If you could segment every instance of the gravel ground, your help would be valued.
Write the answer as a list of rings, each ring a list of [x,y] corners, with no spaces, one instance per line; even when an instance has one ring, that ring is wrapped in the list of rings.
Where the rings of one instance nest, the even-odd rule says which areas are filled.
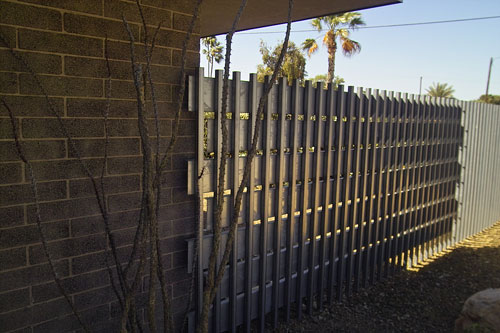
[[[399,272],[392,277],[360,292],[347,299],[311,316],[305,316],[301,322],[293,321],[278,328],[275,332],[444,332],[451,332],[465,300],[473,294],[487,288],[500,288],[500,221],[494,226],[448,250],[442,255],[430,260],[427,264],[418,268]]]

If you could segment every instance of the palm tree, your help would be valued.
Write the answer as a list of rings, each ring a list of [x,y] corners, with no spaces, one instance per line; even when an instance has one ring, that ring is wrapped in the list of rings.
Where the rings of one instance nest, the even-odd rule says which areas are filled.
[[[438,97],[453,98],[454,88],[450,85],[449,87],[447,83],[440,84],[442,83],[432,83],[434,84],[427,89],[426,90],[428,95],[434,97]]]
[[[202,43],[205,48],[201,52],[206,56],[208,63],[208,72],[211,78],[213,72],[214,66],[214,61],[219,63],[224,59],[223,54],[224,48],[215,36],[208,37],[202,38]]]
[[[326,27],[327,31],[323,38],[323,44],[327,45],[328,55],[328,71],[327,82],[332,82],[335,70],[335,56],[337,49],[337,40],[339,39],[341,43],[341,47],[344,55],[349,57],[361,51],[361,45],[357,42],[349,38],[350,32],[365,24],[361,17],[361,14],[356,12],[349,12],[347,13],[321,17],[314,19],[311,22],[312,26],[318,30],[318,32],[322,32],[324,26]],[[302,45],[303,48],[310,56],[319,49],[315,39],[310,38],[305,40]]]

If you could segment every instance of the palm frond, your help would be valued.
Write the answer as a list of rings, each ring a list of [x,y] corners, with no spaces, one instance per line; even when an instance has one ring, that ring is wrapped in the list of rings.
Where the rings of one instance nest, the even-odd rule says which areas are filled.
[[[342,45],[341,43],[343,53],[344,55],[349,57],[356,53],[360,52],[361,48],[361,47],[360,43],[348,38],[341,37]]]
[[[330,35],[332,34],[326,33],[323,38],[323,43],[324,45],[328,45],[329,39],[330,41]]]
[[[302,50],[307,52],[308,56],[310,56],[317,51],[318,47],[317,43],[315,39],[309,38],[310,39],[306,39],[302,44]]]
[[[313,19],[311,22],[311,25],[320,32],[321,32],[322,28],[323,30],[322,23],[322,17],[318,17],[320,18]]]
[[[366,23],[362,20],[361,16],[357,17],[354,17],[349,23],[349,27],[352,29],[356,29],[360,26],[366,25],[364,24]]]
[[[434,97],[438,97],[453,98],[454,88],[450,85],[449,87],[447,83],[433,83],[432,86],[427,89],[426,90],[428,95]]]
[[[346,38],[348,38],[350,34],[349,30],[344,28],[340,28],[342,29],[337,29],[335,32],[335,37]]]

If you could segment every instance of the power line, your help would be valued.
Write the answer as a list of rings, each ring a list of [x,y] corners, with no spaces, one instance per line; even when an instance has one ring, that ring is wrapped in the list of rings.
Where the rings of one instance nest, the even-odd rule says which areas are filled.
[[[365,26],[357,27],[357,29],[367,29],[386,28],[399,27],[412,26],[427,25],[438,24],[453,23],[462,22],[483,20],[496,19],[500,19],[500,15],[496,16],[481,17],[469,18],[455,19],[449,20],[433,21],[421,22],[409,23],[393,24],[385,25],[369,26]],[[279,33],[280,34],[284,33],[284,31],[269,31],[267,32],[239,32],[238,35],[249,34],[275,34]],[[317,32],[317,29],[310,29],[308,30],[298,30],[292,31],[292,33],[305,32]]]

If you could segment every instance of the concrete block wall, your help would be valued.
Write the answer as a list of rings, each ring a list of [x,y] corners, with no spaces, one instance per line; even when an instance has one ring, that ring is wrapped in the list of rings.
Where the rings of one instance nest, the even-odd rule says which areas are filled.
[[[141,150],[136,122],[135,92],[132,81],[128,38],[121,20],[122,14],[126,17],[137,41],[143,40],[144,34],[135,1],[103,0],[0,0],[0,35],[35,71],[54,108],[61,116],[88,168],[98,176],[102,167],[104,146],[104,122],[102,116],[108,92],[111,97],[109,120],[110,138],[109,159],[105,169],[105,183],[112,227],[119,247],[119,255],[125,257],[131,248],[139,206],[141,183]],[[0,95],[15,113],[19,138],[33,166],[39,189],[43,226],[58,273],[73,302],[93,331],[113,331],[117,328],[118,304],[110,287],[105,262],[105,238],[103,226],[89,180],[72,153],[68,143],[36,82],[28,71],[11,56],[7,48],[0,43]],[[55,285],[43,252],[35,221],[35,209],[27,171],[16,155],[10,121],[6,109],[0,106],[0,332],[66,332],[80,329],[67,304]],[[178,142],[163,178],[164,184],[160,226],[163,260],[178,317],[186,302],[190,276],[186,272],[187,250],[185,240],[194,233],[195,198],[186,194],[187,160],[195,157],[196,116],[183,110]],[[171,134],[178,84],[181,50],[193,9],[194,1],[141,0],[150,33],[162,21],[153,58],[153,73],[159,103],[161,133],[163,147]],[[199,27],[197,26],[188,48],[187,65],[189,74],[199,63]],[[111,91],[107,91],[104,46],[106,36],[112,74]],[[144,62],[144,49],[137,45],[137,56]]]

